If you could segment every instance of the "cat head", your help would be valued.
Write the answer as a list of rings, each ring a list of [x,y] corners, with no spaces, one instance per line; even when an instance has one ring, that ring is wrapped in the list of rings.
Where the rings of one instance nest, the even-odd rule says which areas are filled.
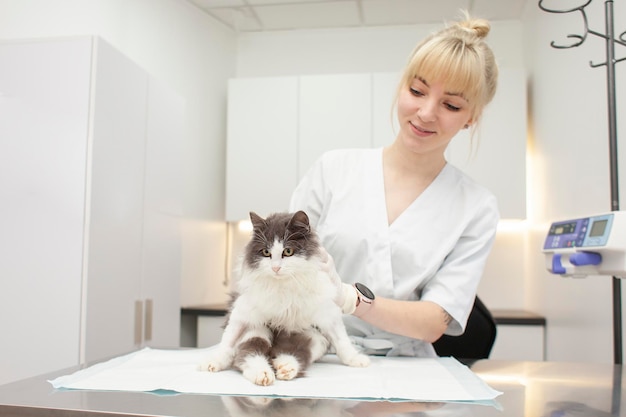
[[[250,217],[253,226],[252,237],[245,250],[244,262],[249,269],[262,269],[266,274],[287,275],[296,272],[298,265],[303,266],[311,257],[319,254],[319,245],[317,236],[310,226],[307,214],[303,210],[295,213],[274,213],[264,219],[252,211]]]

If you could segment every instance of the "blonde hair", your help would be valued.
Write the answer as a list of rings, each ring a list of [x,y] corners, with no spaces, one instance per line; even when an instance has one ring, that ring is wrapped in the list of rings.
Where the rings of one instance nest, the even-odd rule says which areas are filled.
[[[483,19],[471,18],[466,12],[462,12],[464,19],[456,22],[435,33],[431,34],[418,44],[411,54],[407,65],[401,79],[398,92],[412,83],[415,77],[419,77],[431,83],[436,81],[444,83],[449,91],[460,92],[470,105],[472,120],[476,121],[480,116],[484,107],[491,101],[495,94],[497,84],[498,70],[492,50],[484,41],[490,30],[490,25],[488,21]]]

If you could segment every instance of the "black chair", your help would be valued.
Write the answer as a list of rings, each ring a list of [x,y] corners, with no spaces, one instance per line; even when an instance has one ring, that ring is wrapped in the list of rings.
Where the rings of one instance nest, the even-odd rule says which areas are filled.
[[[439,356],[450,356],[454,357],[460,361],[469,360],[488,359],[496,338],[496,326],[495,321],[487,308],[480,299],[476,296],[473,308],[469,316],[465,331],[462,335],[454,336],[444,335],[433,344],[435,350]]]

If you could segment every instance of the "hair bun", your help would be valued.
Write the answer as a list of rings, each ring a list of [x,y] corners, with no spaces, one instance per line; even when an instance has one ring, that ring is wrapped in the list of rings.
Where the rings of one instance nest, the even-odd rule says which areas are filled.
[[[486,37],[490,31],[491,27],[488,21],[484,19],[474,18],[467,18],[466,20],[458,23],[459,26],[463,28],[474,32],[477,37],[482,39]]]

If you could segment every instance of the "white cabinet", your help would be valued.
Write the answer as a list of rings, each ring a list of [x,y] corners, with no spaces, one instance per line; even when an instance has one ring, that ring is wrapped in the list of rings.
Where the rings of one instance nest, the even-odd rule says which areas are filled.
[[[546,331],[547,325],[545,317],[525,310],[510,310],[494,309],[491,312],[496,323],[497,329],[496,339],[489,359],[506,360],[539,361],[546,360]]]
[[[97,78],[92,88],[94,94],[92,135],[87,157],[85,179],[87,190],[85,205],[86,212],[84,242],[86,246],[84,283],[86,288],[84,340],[85,346],[84,354],[87,362],[129,351],[134,347],[135,321],[142,318],[135,314],[135,302],[141,299],[143,203],[146,104],[148,81],[147,74],[104,42],[96,42],[97,58],[94,64]],[[107,334],[106,340],[102,338],[103,332]]]
[[[250,209],[265,214],[286,209],[292,191],[314,161],[326,150],[341,148],[381,147],[391,144],[399,131],[394,104],[400,73],[374,73],[367,74],[311,75],[296,77],[278,77],[233,79],[229,81],[226,221],[246,220]],[[526,218],[526,109],[525,76],[522,70],[503,68],[500,72],[498,92],[484,114],[474,139],[477,149],[471,147],[468,131],[462,131],[451,143],[447,152],[448,160],[492,191],[498,197],[502,218]]]
[[[298,132],[298,179],[302,178],[314,162],[326,151],[339,148],[362,148],[371,146],[371,123],[372,117],[371,74],[346,74],[344,75],[327,75],[305,76],[300,77]]]
[[[85,181],[89,108],[90,64],[90,42],[82,40],[44,45],[37,43],[0,43],[0,202],[0,325],[2,342],[0,346],[0,384],[77,364],[79,355],[79,342],[84,223]]]
[[[143,338],[146,345],[158,347],[178,347],[180,340],[180,294],[182,259],[181,219],[183,215],[182,203],[183,199],[183,156],[180,137],[185,128],[185,102],[176,92],[152,78],[148,82],[143,212],[142,265],[141,297],[144,301],[144,333]]]
[[[326,150],[349,147],[371,147],[371,75],[367,74],[288,77],[274,77],[233,79],[229,80],[228,105],[228,129],[226,183],[226,221],[247,220],[249,211],[254,211],[262,215],[288,210],[290,196],[299,181],[314,161]]]
[[[497,325],[497,336],[489,359],[499,360],[522,361],[542,361],[546,360],[545,349],[545,327],[541,326],[523,325]]]
[[[180,99],[134,63],[101,40],[97,44],[97,53],[93,133],[93,144],[89,206],[87,280],[84,359],[91,361],[124,353],[144,345],[176,347],[179,341],[180,279],[180,238],[178,226],[180,217],[181,161],[177,138],[183,129],[183,107]]]
[[[202,348],[213,346],[219,344],[221,340],[223,332],[223,327],[225,319],[224,317],[200,316],[197,319],[197,347]]]
[[[179,241],[177,223],[180,213],[177,205],[180,183],[175,176],[163,185],[158,182],[169,174],[180,172],[175,135],[182,127],[182,102],[141,69],[102,40],[90,37],[53,40],[0,43],[0,163],[0,289],[0,325],[3,342],[0,347],[0,383],[54,370],[131,351],[146,342],[146,334],[161,345],[177,346],[179,337]],[[146,327],[143,319],[150,304],[153,328]]]

